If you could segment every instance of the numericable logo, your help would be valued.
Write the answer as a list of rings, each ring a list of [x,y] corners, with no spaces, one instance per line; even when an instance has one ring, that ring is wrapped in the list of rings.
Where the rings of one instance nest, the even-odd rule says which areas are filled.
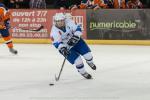
[[[103,29],[135,29],[137,27],[137,23],[134,22],[129,20],[130,21],[127,21],[123,20],[125,21],[122,21],[118,22],[120,21],[116,22],[118,21],[108,22],[90,22],[90,30]]]

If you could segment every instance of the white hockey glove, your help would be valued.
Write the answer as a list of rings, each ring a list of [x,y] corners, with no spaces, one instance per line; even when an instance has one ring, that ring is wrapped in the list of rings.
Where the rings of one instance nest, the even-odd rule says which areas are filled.
[[[76,35],[73,35],[69,40],[67,43],[69,46],[74,46],[77,42],[78,44],[78,42],[80,39],[80,37]]]

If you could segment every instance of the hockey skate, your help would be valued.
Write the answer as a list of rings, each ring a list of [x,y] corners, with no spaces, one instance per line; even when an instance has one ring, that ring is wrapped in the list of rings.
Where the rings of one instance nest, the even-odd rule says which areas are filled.
[[[85,72],[84,74],[80,74],[85,78],[88,79],[92,79],[92,77],[89,73]]]
[[[96,67],[94,63],[89,63],[87,62],[88,65],[94,70],[96,70]]]
[[[18,51],[12,48],[9,48],[9,51],[13,54],[17,54],[18,52]]]

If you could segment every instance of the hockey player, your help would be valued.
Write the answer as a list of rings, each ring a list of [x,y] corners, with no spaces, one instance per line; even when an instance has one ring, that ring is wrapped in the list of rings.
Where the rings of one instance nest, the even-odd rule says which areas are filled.
[[[0,4],[0,33],[8,47],[10,52],[14,54],[17,54],[17,49],[16,51],[13,47],[13,44],[11,38],[11,36],[8,29],[9,29],[10,14],[10,13],[6,7],[5,9],[5,7],[1,2]]]
[[[54,17],[54,25],[52,27],[50,36],[52,40],[53,45],[54,45],[63,56],[67,58],[67,59],[71,64],[75,64],[76,67],[78,71],[81,75],[87,79],[91,79],[93,77],[85,70],[84,65],[81,56],[83,56],[89,66],[94,70],[96,70],[96,67],[94,63],[93,62],[93,56],[92,56],[90,48],[88,46],[81,37],[82,35],[82,33],[80,25],[76,25],[72,19],[67,15],[67,17],[62,13],[56,13]]]

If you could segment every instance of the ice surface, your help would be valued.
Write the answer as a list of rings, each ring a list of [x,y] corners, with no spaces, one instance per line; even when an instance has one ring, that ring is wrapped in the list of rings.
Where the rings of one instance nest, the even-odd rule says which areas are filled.
[[[94,78],[95,79],[89,80],[84,79],[76,70],[75,67],[70,64],[66,62],[59,82],[55,82],[54,77],[59,71],[64,58],[61,56],[59,54],[53,46],[48,44],[15,44],[15,48],[18,50],[19,54],[17,55],[13,55],[10,53],[5,45],[0,45],[0,100],[149,100],[150,98],[150,46],[132,46],[110,45],[90,45],[94,58],[95,64],[97,65],[97,69],[98,70],[94,71],[89,68],[87,64],[84,64],[88,72],[91,73]],[[50,83],[54,83],[54,86],[49,86]]]

